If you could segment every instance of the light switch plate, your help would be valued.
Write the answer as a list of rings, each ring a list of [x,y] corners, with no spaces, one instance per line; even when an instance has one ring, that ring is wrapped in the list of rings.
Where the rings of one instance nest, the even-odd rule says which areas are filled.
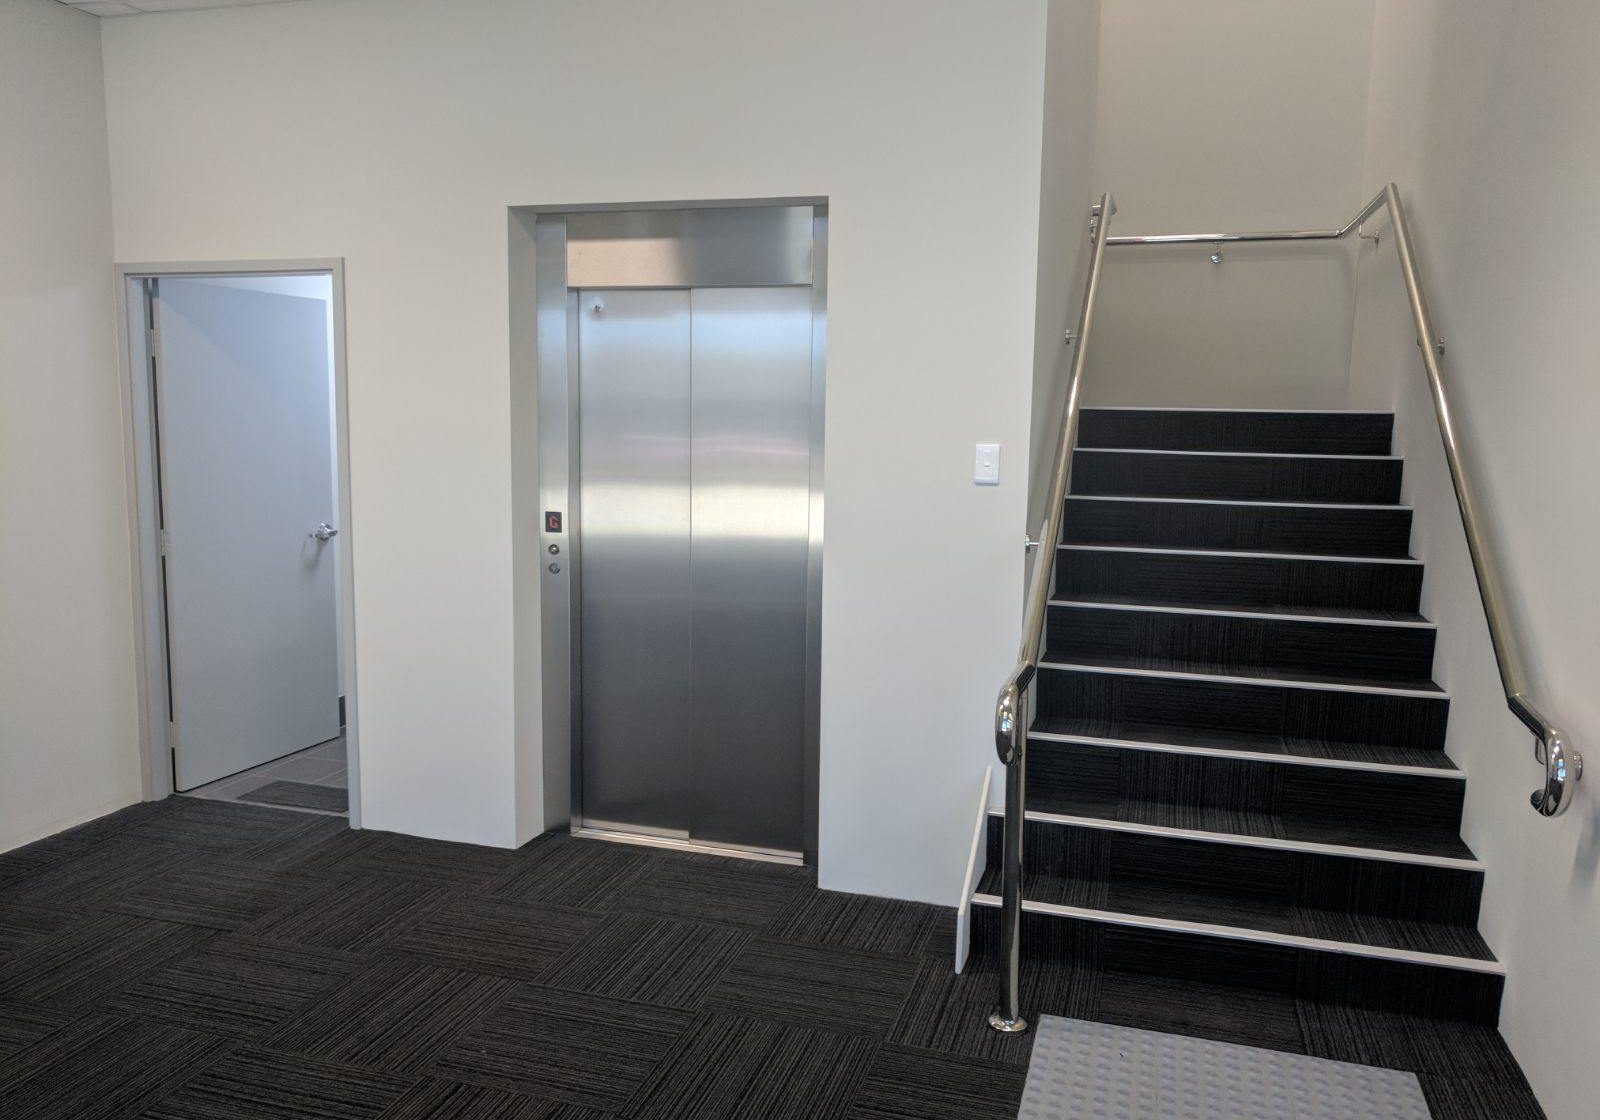
[[[977,443],[975,450],[974,483],[978,485],[998,486],[1000,480],[1000,443]]]

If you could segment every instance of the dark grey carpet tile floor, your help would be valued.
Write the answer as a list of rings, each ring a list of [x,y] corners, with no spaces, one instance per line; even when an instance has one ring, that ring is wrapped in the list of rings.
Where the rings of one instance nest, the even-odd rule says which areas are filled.
[[[74,912],[19,903],[0,903],[0,959],[18,954],[32,947],[41,938],[66,928],[77,921],[80,916]]]
[[[410,1087],[406,1079],[366,1070],[253,1049],[240,1049],[220,1058],[198,1075],[188,1079],[140,1113],[141,1120],[367,1120],[375,1120]]]
[[[171,960],[196,951],[214,935],[211,931],[131,916],[107,914],[83,921],[66,933],[51,936],[32,949],[9,960],[0,979],[0,999],[68,1009],[86,1007],[123,988]]]
[[[888,1036],[890,1043],[1011,1066],[1025,1067],[1031,1054],[1032,1033],[1003,1034],[988,1028],[987,1017],[998,1005],[998,987],[993,973],[972,970],[959,974],[953,972],[948,962],[928,961],[923,962]],[[1039,1006],[1035,1000],[1028,1000],[1028,1006]]]
[[[778,1120],[839,1120],[846,1115],[876,1051],[874,1040],[803,1028],[756,1019],[708,1015],[699,1018],[622,1113],[624,1120],[742,1120],[751,1116]]]
[[[1231,986],[1196,983],[1182,979],[1111,972],[1101,977],[1094,1020],[1116,1025],[1166,1031],[1275,1050],[1300,1053],[1306,1050],[1299,1030],[1296,1004],[1290,995]]]
[[[406,962],[381,962],[369,967],[299,1012],[262,1041],[268,1049],[403,1075],[420,1075],[428,1070],[456,1040],[508,997],[516,986],[515,980]]]
[[[914,951],[917,956],[923,958],[935,958],[948,963],[953,960],[956,947],[956,911],[952,908],[936,908],[934,915],[922,935]]]
[[[781,917],[811,886],[811,876],[802,869],[706,856],[670,855],[651,862],[649,875],[638,875],[613,904],[622,908],[693,920],[712,921],[763,930]]]
[[[179,958],[121,990],[102,1004],[104,1008],[134,1019],[159,1021],[231,1037],[254,1037],[272,1029],[309,1002],[334,988],[355,972],[362,959],[353,953],[299,947],[224,935],[210,941],[198,952]]]
[[[73,827],[51,838],[83,840],[94,842],[125,833],[131,828],[148,820],[166,817],[177,809],[176,799],[169,798],[162,801],[148,802],[139,802]]]
[[[119,838],[153,841],[185,848],[222,852],[234,851],[279,836],[286,826],[282,811],[268,807],[187,797],[174,797],[171,812],[143,820],[118,834]]]
[[[689,1013],[625,1001],[524,985],[457,1042],[432,1071],[439,1076],[516,1092],[586,1108],[612,1112],[622,1108],[692,1022]]]
[[[313,809],[328,812],[348,812],[348,793],[346,789],[301,782],[280,780],[271,782],[257,789],[239,795],[239,801],[298,808]]]
[[[581,910],[473,895],[454,898],[448,905],[426,917],[392,944],[395,950],[448,967],[537,982],[564,954],[586,939],[603,920],[601,915]]]
[[[0,1003],[0,1062],[12,1054],[34,1044],[75,1021],[78,1016],[72,1012],[19,1003]]]
[[[375,873],[453,885],[478,885],[515,868],[526,860],[522,854],[509,850],[474,846],[380,832],[352,833],[355,839],[342,845],[340,852],[320,869],[335,875],[363,875]]]
[[[696,1010],[750,940],[748,933],[730,926],[688,922],[640,914],[614,914],[602,925],[580,939],[571,951],[549,968],[545,983],[553,987],[685,1010]]]
[[[39,872],[14,880],[0,888],[0,908],[12,903],[29,904],[73,910],[87,910],[109,905],[133,893],[143,885],[191,861],[194,853],[175,846],[116,838],[86,846],[82,851]]]
[[[15,880],[28,876],[86,851],[95,841],[63,832],[0,854],[0,887]]]
[[[802,1026],[883,1035],[893,1024],[919,970],[915,960],[798,942],[759,939],[743,951],[709,993],[705,1005],[708,1010],[773,1019]]]
[[[183,866],[146,883],[111,905],[115,911],[154,919],[223,930],[234,930],[308,895],[319,887],[315,878],[224,862],[202,862]]]
[[[549,1102],[522,1094],[435,1078],[427,1078],[419,1081],[380,1115],[379,1120],[611,1120],[612,1114]]]
[[[997,968],[980,950],[962,975],[950,970],[954,912],[818,891],[812,872],[551,835],[513,852],[349,830],[344,820],[264,807],[170,799],[89,824],[10,858],[0,879],[0,1117],[42,1120],[633,1120],[697,1118],[955,1120],[1014,1115],[1033,1036],[999,1036],[984,1023],[997,998]],[[1164,977],[1117,970],[1121,940],[1080,923],[1027,921],[1024,1008],[1419,1072],[1436,1120],[1533,1120],[1541,1115],[1504,1043],[1492,1028],[1350,1008],[1336,999],[1274,995],[1226,962],[1167,952]]]
[[[847,1120],[1013,1120],[1017,1115],[1026,1075],[1024,1070],[975,1059],[954,1057],[932,1051],[887,1045],[881,1047]]]
[[[242,928],[244,933],[270,940],[305,946],[371,952],[400,937],[447,902],[450,896],[448,890],[435,884],[386,875],[371,875],[333,881],[321,890]]]
[[[44,1120],[119,1120],[133,1115],[175,1083],[204,1068],[222,1053],[226,1044],[214,1036],[171,1028],[162,1024],[130,1021],[116,1016],[99,1014],[82,1018],[0,1064],[0,1116]]]
[[[1298,1009],[1301,1030],[1308,1052],[1334,1060],[1454,1076],[1478,1075],[1494,1083],[1521,1083],[1521,1073],[1499,1032],[1447,1019],[1431,1019],[1399,1013],[1358,1009],[1335,1003],[1299,1001]]]
[[[1545,1116],[1525,1085],[1487,1082],[1481,1079],[1461,1078],[1437,1074],[1420,1074],[1419,1078],[1426,1100],[1435,1120],[1545,1120]]]
[[[230,853],[233,860],[266,869],[313,874],[321,872],[364,843],[367,833],[351,830],[347,819],[279,811],[279,816],[288,818],[276,834]]]
[[[837,947],[904,955],[918,953],[931,922],[947,913],[940,908],[922,904],[829,891],[805,892],[791,908],[771,926],[771,935],[788,940],[805,941]]]
[[[605,910],[650,866],[650,853],[639,847],[553,836],[534,841],[519,853],[523,858],[484,890],[494,897],[586,909]]]

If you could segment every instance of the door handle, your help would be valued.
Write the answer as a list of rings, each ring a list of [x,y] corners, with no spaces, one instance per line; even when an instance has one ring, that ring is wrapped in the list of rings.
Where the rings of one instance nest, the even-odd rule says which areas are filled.
[[[312,538],[320,542],[326,542],[338,534],[339,530],[333,527],[326,522],[322,522],[308,535]]]

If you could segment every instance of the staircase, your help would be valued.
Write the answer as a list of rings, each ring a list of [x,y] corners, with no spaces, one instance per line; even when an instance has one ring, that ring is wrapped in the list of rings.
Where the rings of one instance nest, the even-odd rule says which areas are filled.
[[[1023,873],[1023,979],[1036,1011],[1055,1012],[1033,972],[1053,966],[1088,966],[1277,993],[1296,999],[1492,1025],[1497,1017],[1504,972],[1475,928],[1484,870],[1459,836],[1465,777],[1442,751],[1450,698],[1431,678],[1436,629],[1418,613],[1424,567],[1408,555],[1411,509],[1399,504],[1403,462],[1391,455],[1392,417],[1385,413],[1083,409],[1028,738]],[[1003,815],[987,819],[987,866],[969,902],[975,952],[998,946]]]

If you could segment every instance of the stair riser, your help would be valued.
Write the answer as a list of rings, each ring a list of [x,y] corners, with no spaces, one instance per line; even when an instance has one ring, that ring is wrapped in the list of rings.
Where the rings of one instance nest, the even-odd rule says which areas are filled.
[[[1077,444],[1082,447],[1141,448],[1172,450],[1277,452],[1308,454],[1379,455],[1390,454],[1393,420],[1390,414],[1337,413],[1293,413],[1085,409],[1080,415]]]
[[[1236,500],[1365,503],[1393,503],[1399,500],[1403,462],[1393,459],[1339,459],[1078,451],[1074,454],[1072,484],[1073,494],[1203,498]]]
[[[1174,605],[1216,606],[1220,604],[1279,609],[1293,608],[1362,609],[1414,612],[1418,609],[1423,571],[1421,565],[1259,557],[1211,557],[1200,555],[1139,553],[1062,549],[1057,554],[1055,598],[1086,596],[1139,599]]]
[[[1046,642],[1048,660],[1159,659],[1238,669],[1266,668],[1289,673],[1428,679],[1432,670],[1435,636],[1433,628],[1311,622],[1163,612],[1056,606],[1049,607]]]
[[[1206,729],[1322,740],[1442,749],[1448,710],[1448,700],[1264,684],[1236,684],[1186,679],[1041,668],[1036,688],[1038,715],[1186,725]]]
[[[1048,961],[1054,964],[1162,977],[1269,992],[1301,1001],[1337,1004],[1495,1026],[1504,982],[1501,976],[1438,966],[1396,962],[1319,950],[1249,942],[1229,938],[1126,927],[1080,919],[1025,912],[1021,930],[1026,990],[1029,961]],[[972,905],[972,951],[978,959],[995,959],[1000,948],[1000,921],[997,907]],[[1040,1004],[1033,1013],[1059,1013],[1064,1009]]]
[[[1068,814],[1085,797],[1097,797],[1104,803],[1123,800],[1150,801],[1238,814],[1241,832],[1245,819],[1276,816],[1288,823],[1402,822],[1406,836],[1445,842],[1458,835],[1465,783],[1457,779],[1215,757],[1042,740],[1030,742],[1028,764],[1028,808]]]
[[[1024,833],[1025,898],[1120,912],[1137,909],[1137,899],[1148,892],[1199,892],[1206,896],[1238,899],[1242,914],[1252,907],[1297,907],[1471,927],[1477,920],[1484,877],[1481,871],[1165,837],[1136,832],[1093,828],[1029,820]],[[983,889],[999,894],[997,875],[1003,852],[1003,817],[990,816],[985,839],[990,876]],[[1043,885],[1053,881],[1092,884],[1080,897],[1052,897]],[[1192,919],[1251,926],[1249,918],[1233,921],[1197,915]]]
[[[1224,505],[1170,502],[1068,498],[1063,538],[1066,543],[1130,545],[1145,547],[1230,550],[1383,557],[1408,555],[1412,515],[1410,509]]]

